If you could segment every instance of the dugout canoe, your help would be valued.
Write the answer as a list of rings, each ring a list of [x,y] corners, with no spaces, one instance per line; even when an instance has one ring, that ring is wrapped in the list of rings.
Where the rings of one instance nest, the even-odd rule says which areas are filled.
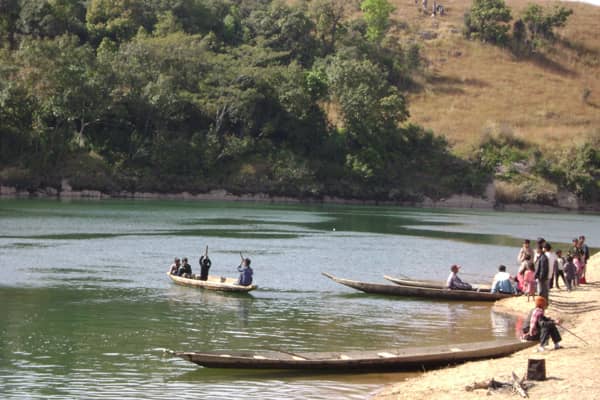
[[[340,278],[338,278],[328,273],[323,272],[322,274],[336,282],[360,291],[371,294],[390,295],[397,296],[426,298],[438,300],[480,301],[495,301],[504,298],[514,296],[511,294],[481,292],[466,290],[436,289],[419,287],[403,286],[396,284],[393,285],[358,281]]]
[[[170,274],[168,271],[167,274],[172,281],[178,285],[187,286],[217,291],[236,292],[248,292],[257,288],[257,285],[242,286],[237,284],[237,279],[209,275],[207,280],[203,281],[196,278],[186,278]]]
[[[215,368],[265,369],[327,370],[365,372],[376,370],[421,370],[425,368],[445,366],[481,359],[500,357],[516,352],[535,345],[536,341],[519,341],[515,339],[504,339],[495,341],[413,348],[396,349],[381,351],[313,352],[292,353],[281,351],[240,352],[224,351],[202,352],[170,352],[171,354],[204,367]]]
[[[445,282],[430,280],[415,280],[403,278],[398,278],[384,275],[384,279],[388,280],[396,284],[403,286],[408,286],[428,288],[437,289],[446,289],[446,284]],[[473,291],[487,292],[491,292],[491,286],[484,284],[473,284]]]

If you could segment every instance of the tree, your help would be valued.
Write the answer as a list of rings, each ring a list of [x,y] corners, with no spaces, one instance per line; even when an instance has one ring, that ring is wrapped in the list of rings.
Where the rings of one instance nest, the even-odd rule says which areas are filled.
[[[8,42],[10,49],[15,49],[17,46],[15,37],[18,18],[19,18],[20,8],[19,0],[0,0],[0,47],[5,38]]]
[[[565,25],[568,18],[573,12],[573,11],[562,6],[556,6],[552,8],[545,9],[536,4],[529,4],[525,10],[522,19],[528,31],[528,38],[533,49],[541,44],[542,41],[548,41],[553,40],[555,36],[554,32],[554,28],[562,27]]]
[[[511,22],[511,11],[506,5],[503,0],[474,0],[472,7],[465,16],[465,35],[469,38],[477,39],[488,42],[500,44],[506,44],[508,37],[507,33],[511,27],[506,23]]]
[[[364,14],[364,18],[367,24],[367,38],[372,41],[377,42],[382,38],[388,27],[390,14],[395,10],[395,7],[386,0],[363,0],[360,7]]]
[[[86,16],[86,26],[91,36],[97,44],[101,42],[102,38],[107,37],[116,42],[122,42],[130,39],[136,34],[140,27],[144,27],[148,31],[152,31],[153,20],[153,16],[150,12],[149,6],[142,0],[91,0],[88,5]]]
[[[342,114],[342,119],[344,126],[339,130],[346,135],[348,145],[347,166],[356,173],[364,178],[370,178],[381,174],[385,167],[385,159],[389,150],[389,140],[397,134],[397,125],[408,117],[408,112],[404,98],[395,87],[389,85],[380,69],[370,61],[345,59],[338,56],[333,58],[327,70],[330,92],[333,100],[339,104]]]
[[[345,30],[344,21],[350,11],[357,7],[357,1],[339,0],[315,0],[310,3],[309,13],[314,22],[317,36],[323,46],[326,54],[334,52],[337,41],[338,35]]]

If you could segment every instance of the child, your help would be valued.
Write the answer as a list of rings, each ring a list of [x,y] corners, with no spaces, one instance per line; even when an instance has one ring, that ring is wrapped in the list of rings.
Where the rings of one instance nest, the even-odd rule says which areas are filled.
[[[578,285],[583,282],[581,281],[583,276],[584,267],[579,255],[574,255],[573,258],[573,262],[576,268],[576,276],[577,274],[575,281],[576,282],[575,286],[579,286]]]
[[[569,255],[566,260],[566,264],[564,266],[564,271],[567,289],[569,292],[576,286],[575,284],[577,276],[577,269],[573,261],[573,257]]]
[[[524,275],[524,293],[527,294],[527,301],[529,302],[530,298],[535,296],[536,289],[535,272],[535,268],[533,264],[530,264],[527,270]]]
[[[531,256],[530,254],[526,254],[523,256],[523,260],[521,264],[516,278],[517,280],[517,288],[519,293],[523,293],[525,292],[524,285],[524,276],[530,265],[533,265],[531,261]]]

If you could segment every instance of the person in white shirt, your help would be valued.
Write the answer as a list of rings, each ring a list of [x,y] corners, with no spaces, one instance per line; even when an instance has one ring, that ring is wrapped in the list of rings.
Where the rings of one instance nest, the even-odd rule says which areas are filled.
[[[511,276],[506,270],[506,266],[500,264],[499,268],[499,272],[495,275],[492,283],[491,292],[494,293],[500,292],[501,293],[515,293],[515,289],[513,285]]]

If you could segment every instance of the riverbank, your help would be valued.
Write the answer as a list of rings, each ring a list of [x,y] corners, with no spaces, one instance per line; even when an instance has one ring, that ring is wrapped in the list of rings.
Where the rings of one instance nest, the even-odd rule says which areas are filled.
[[[69,200],[74,199],[88,199],[92,200],[111,199],[173,200],[206,201],[228,201],[280,203],[327,204],[358,205],[381,205],[426,208],[451,208],[514,211],[519,212],[600,212],[600,204],[580,204],[574,196],[567,193],[560,194],[556,205],[525,203],[506,204],[496,202],[493,186],[488,187],[485,197],[480,197],[462,194],[456,194],[443,199],[435,200],[426,197],[421,201],[390,201],[344,198],[332,196],[312,197],[302,197],[282,196],[262,193],[235,194],[222,189],[199,193],[182,192],[176,193],[140,192],[120,191],[108,193],[97,190],[74,190],[67,181],[63,180],[59,188],[51,187],[41,188],[34,191],[19,189],[13,186],[0,185],[0,198],[52,198]]]
[[[588,344],[561,329],[563,350],[552,350],[551,344],[546,352],[540,353],[531,348],[500,359],[473,362],[454,367],[424,373],[418,377],[406,380],[385,388],[374,396],[375,400],[422,399],[478,399],[486,397],[490,394],[495,397],[520,398],[508,390],[493,390],[488,394],[488,390],[480,389],[469,392],[464,389],[475,382],[488,381],[493,378],[499,381],[510,381],[513,370],[520,377],[526,374],[528,358],[544,358],[546,365],[547,380],[533,382],[528,391],[530,398],[541,399],[570,400],[575,398],[582,400],[598,398],[597,379],[600,372],[600,343],[597,339],[597,333],[600,329],[600,319],[598,315],[600,308],[600,252],[590,259],[587,272],[588,284],[581,286],[572,292],[552,290],[550,296],[551,303],[546,314],[553,318],[559,318],[564,321],[564,326],[582,339]],[[524,316],[534,304],[520,297],[500,300],[494,305],[494,310]]]

